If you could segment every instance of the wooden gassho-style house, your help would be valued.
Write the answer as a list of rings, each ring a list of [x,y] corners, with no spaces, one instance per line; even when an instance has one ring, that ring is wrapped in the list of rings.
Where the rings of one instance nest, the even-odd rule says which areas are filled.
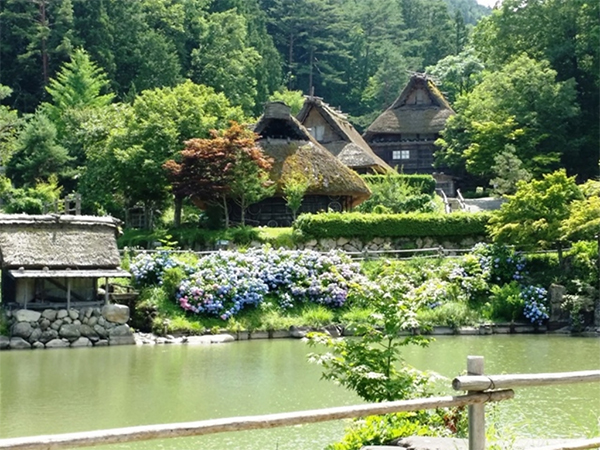
[[[435,178],[439,175],[434,172],[434,153],[436,149],[434,143],[443,129],[448,118],[455,114],[448,102],[430,79],[425,74],[414,74],[400,95],[389,108],[382,113],[368,128],[363,136],[365,140],[376,154],[388,164],[407,174],[415,173],[432,174]],[[453,196],[453,187],[446,177],[438,182],[447,186],[446,193]]]
[[[98,281],[103,280],[106,286],[108,278],[129,277],[129,273],[120,268],[120,257],[116,242],[118,220],[111,217],[42,215],[0,215],[0,244],[2,279],[2,305],[7,308],[39,309],[97,305],[108,301],[108,291],[103,298],[98,296]]]
[[[287,206],[283,197],[282,186],[286,178],[294,172],[301,172],[308,181],[308,187],[299,212],[340,211],[348,210],[366,200],[372,193],[358,174],[349,168],[319,143],[299,121],[290,114],[290,108],[282,102],[271,102],[266,105],[264,113],[253,129],[260,137],[257,143],[274,162],[269,177],[278,185],[275,195],[250,206],[246,214],[247,222],[252,225],[289,226],[293,220],[293,213]],[[236,221],[239,211],[233,211],[231,218]]]
[[[301,110],[296,117],[315,139],[347,166],[360,174],[369,173],[385,173],[393,170],[388,164],[375,154],[359,133],[341,112],[334,109],[319,97],[307,96]]]

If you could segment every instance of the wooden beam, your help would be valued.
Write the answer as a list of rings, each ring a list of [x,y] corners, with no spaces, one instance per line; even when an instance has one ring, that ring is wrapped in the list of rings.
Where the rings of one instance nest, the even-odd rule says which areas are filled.
[[[592,439],[580,440],[576,441],[557,445],[553,445],[541,447],[538,447],[534,450],[576,450],[593,449],[600,448],[600,438],[596,438]]]
[[[68,278],[67,281],[67,310],[69,310],[71,306],[71,278]]]
[[[104,283],[105,289],[105,305],[108,305],[109,303],[109,284],[108,282],[109,278],[107,277],[105,277],[105,285]]]
[[[542,386],[560,384],[567,384],[587,382],[596,382],[600,381],[600,370],[554,373],[526,374],[492,375],[486,376],[461,376],[457,377],[453,380],[452,385],[455,390],[477,391],[532,386]]]
[[[332,408],[265,415],[217,419],[194,422],[142,426],[86,432],[5,439],[0,439],[0,449],[23,450],[53,450],[65,448],[96,446],[146,440],[205,435],[224,432],[263,429],[360,417],[398,412],[460,406],[512,399],[514,395],[512,389],[488,393],[460,396],[450,396],[338,407]]]

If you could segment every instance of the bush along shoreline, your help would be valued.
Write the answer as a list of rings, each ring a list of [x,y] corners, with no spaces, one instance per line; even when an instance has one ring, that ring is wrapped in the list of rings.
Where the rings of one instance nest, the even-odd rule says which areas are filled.
[[[198,258],[194,254],[171,253],[167,250],[152,254],[140,254],[125,261],[133,276],[132,282],[140,291],[140,298],[135,308],[133,327],[160,335],[198,335],[225,332],[242,339],[256,334],[286,336],[294,329],[321,329],[330,324],[348,333],[377,311],[372,307],[381,296],[401,298],[413,305],[418,315],[420,333],[451,334],[483,334],[517,332],[541,332],[558,328],[561,332],[596,332],[594,325],[594,302],[598,292],[593,286],[594,273],[589,273],[597,256],[597,245],[577,245],[567,256],[567,269],[561,269],[554,255],[523,256],[508,247],[494,244],[476,244],[471,252],[461,257],[353,262],[344,252],[334,251],[324,254],[309,250],[274,249],[268,246],[240,251],[223,251]]]

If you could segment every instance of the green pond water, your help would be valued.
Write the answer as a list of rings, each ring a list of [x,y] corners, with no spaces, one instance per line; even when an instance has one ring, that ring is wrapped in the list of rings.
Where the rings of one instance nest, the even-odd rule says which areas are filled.
[[[0,353],[0,438],[94,430],[141,425],[178,422],[303,410],[362,403],[355,395],[329,382],[320,380],[320,368],[306,361],[307,346],[298,340],[259,340],[207,346],[133,346],[35,351],[6,351]],[[495,336],[486,337],[440,337],[427,348],[406,348],[404,354],[407,362],[422,370],[431,370],[450,378],[440,384],[448,394],[451,379],[465,370],[467,354],[485,356],[485,371],[489,374],[554,372],[600,369],[600,339],[559,336]],[[514,400],[499,403],[487,417],[510,436],[565,437],[582,437],[600,434],[600,383],[518,389]],[[344,421],[256,431],[98,447],[102,449],[191,449],[310,450],[319,449],[343,436]]]

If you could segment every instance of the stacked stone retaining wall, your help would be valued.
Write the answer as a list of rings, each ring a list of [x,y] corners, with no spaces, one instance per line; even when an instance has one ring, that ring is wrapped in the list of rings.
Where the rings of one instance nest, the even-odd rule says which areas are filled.
[[[471,237],[473,236],[453,239],[447,238],[426,237],[408,238],[389,238],[377,237],[367,241],[364,241],[359,238],[345,238],[347,237],[311,239],[304,242],[296,243],[292,249],[303,250],[305,249],[319,251],[341,250],[352,253],[361,252],[380,252],[398,250],[406,250],[435,248],[442,247],[447,250],[469,249],[479,242],[487,242],[486,237]],[[194,251],[214,251],[224,247],[218,247],[214,245],[196,247]],[[266,244],[254,240],[249,246],[260,248]],[[235,243],[231,242],[227,244],[227,249],[234,250],[238,247]],[[241,247],[247,247],[246,244]]]
[[[8,337],[0,335],[0,349],[21,349],[81,347],[132,344],[136,343],[131,329],[127,324],[130,314],[129,307],[115,304],[101,307],[87,307],[79,309],[49,309],[38,311],[23,309],[5,312],[10,334]]]

